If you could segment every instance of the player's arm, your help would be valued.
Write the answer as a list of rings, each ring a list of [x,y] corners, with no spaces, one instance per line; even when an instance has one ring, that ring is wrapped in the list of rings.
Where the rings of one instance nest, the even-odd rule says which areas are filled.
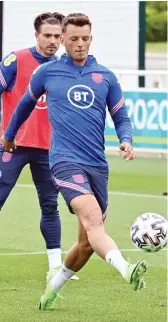
[[[9,90],[12,89],[12,85],[14,85],[16,77],[17,71],[17,59],[15,54],[13,53],[11,53],[3,59],[0,63],[0,96],[5,90]]]
[[[110,75],[111,76],[111,80],[110,87],[107,99],[107,103],[108,109],[114,123],[117,135],[119,139],[120,143],[120,150],[123,151],[123,158],[130,160],[134,159],[134,152],[132,146],[132,127],[131,122],[128,116],[127,110],[125,104],[123,94],[119,83],[116,77],[112,72]]]
[[[12,116],[11,120],[5,133],[3,138],[1,138],[1,143],[6,151],[7,151],[11,152],[9,146],[8,142],[13,142],[18,130],[21,126],[27,119],[35,107],[37,101],[41,95],[45,93],[45,84],[44,86],[45,80],[45,72],[44,65],[43,65],[35,72],[31,79],[27,90],[24,95],[19,102]]]

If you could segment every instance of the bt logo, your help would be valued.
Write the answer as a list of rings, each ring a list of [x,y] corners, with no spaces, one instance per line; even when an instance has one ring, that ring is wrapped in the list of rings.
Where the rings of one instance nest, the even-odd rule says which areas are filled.
[[[74,99],[75,101],[79,101],[84,100],[82,101],[86,102],[86,97],[87,99],[88,92],[74,92]]]
[[[74,106],[81,109],[86,109],[92,106],[93,102],[94,102],[95,96],[93,91],[90,87],[83,85],[76,85],[72,87],[68,90],[67,96],[70,103]]]

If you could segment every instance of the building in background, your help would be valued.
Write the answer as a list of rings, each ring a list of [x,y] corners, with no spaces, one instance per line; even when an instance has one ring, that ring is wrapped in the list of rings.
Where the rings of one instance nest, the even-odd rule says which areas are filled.
[[[138,44],[139,22],[139,1],[92,1],[49,1],[45,2],[33,1],[17,1],[11,2],[11,1],[4,2],[3,17],[3,56],[11,51],[20,48],[28,47],[34,45],[34,39],[32,35],[34,34],[33,25],[34,18],[39,12],[48,11],[57,11],[66,14],[74,12],[82,12],[88,15],[93,23],[93,35],[94,39],[91,51],[100,63],[112,69],[138,69]],[[138,80],[136,76],[124,76],[122,80],[125,86],[129,83],[129,86],[136,87],[138,86]],[[63,48],[60,49],[60,55],[63,51]]]

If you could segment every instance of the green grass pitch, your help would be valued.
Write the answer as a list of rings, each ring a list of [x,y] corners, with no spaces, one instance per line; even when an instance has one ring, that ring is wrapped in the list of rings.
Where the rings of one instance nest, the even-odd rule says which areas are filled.
[[[131,162],[127,162],[115,157],[109,157],[110,174],[109,185],[109,204],[108,217],[106,221],[106,230],[114,239],[122,250],[125,257],[130,258],[132,262],[136,261],[141,258],[147,259],[149,266],[146,277],[147,283],[147,288],[141,292],[137,293],[133,291],[121,277],[117,271],[94,255],[85,267],[79,273],[80,281],[70,281],[61,292],[65,299],[58,299],[54,310],[50,312],[39,312],[38,304],[45,287],[45,276],[48,268],[47,257],[44,253],[45,245],[40,233],[39,225],[40,217],[40,212],[35,189],[31,186],[32,182],[27,166],[23,172],[18,182],[21,186],[15,187],[0,214],[0,322],[112,322],[156,322],[160,321],[166,322],[166,264],[167,254],[166,250],[153,254],[148,254],[137,251],[132,244],[129,235],[130,224],[140,214],[144,212],[154,212],[159,213],[166,217],[166,197],[161,196],[166,189],[166,161],[162,159],[137,159]],[[63,199],[59,196],[59,206],[62,222],[62,249],[64,253],[76,240],[76,227],[77,221],[74,215],[69,214]]]

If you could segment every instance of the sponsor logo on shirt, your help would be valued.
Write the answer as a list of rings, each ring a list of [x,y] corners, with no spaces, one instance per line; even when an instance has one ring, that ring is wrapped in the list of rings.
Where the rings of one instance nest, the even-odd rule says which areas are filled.
[[[83,85],[74,85],[76,86],[72,86],[68,91],[67,96],[70,103],[74,106],[81,109],[86,109],[92,106],[95,98],[95,95],[93,91],[90,87]]]
[[[10,54],[4,61],[4,66],[6,66],[6,67],[10,66],[12,62],[16,61],[16,55],[14,54]]]

